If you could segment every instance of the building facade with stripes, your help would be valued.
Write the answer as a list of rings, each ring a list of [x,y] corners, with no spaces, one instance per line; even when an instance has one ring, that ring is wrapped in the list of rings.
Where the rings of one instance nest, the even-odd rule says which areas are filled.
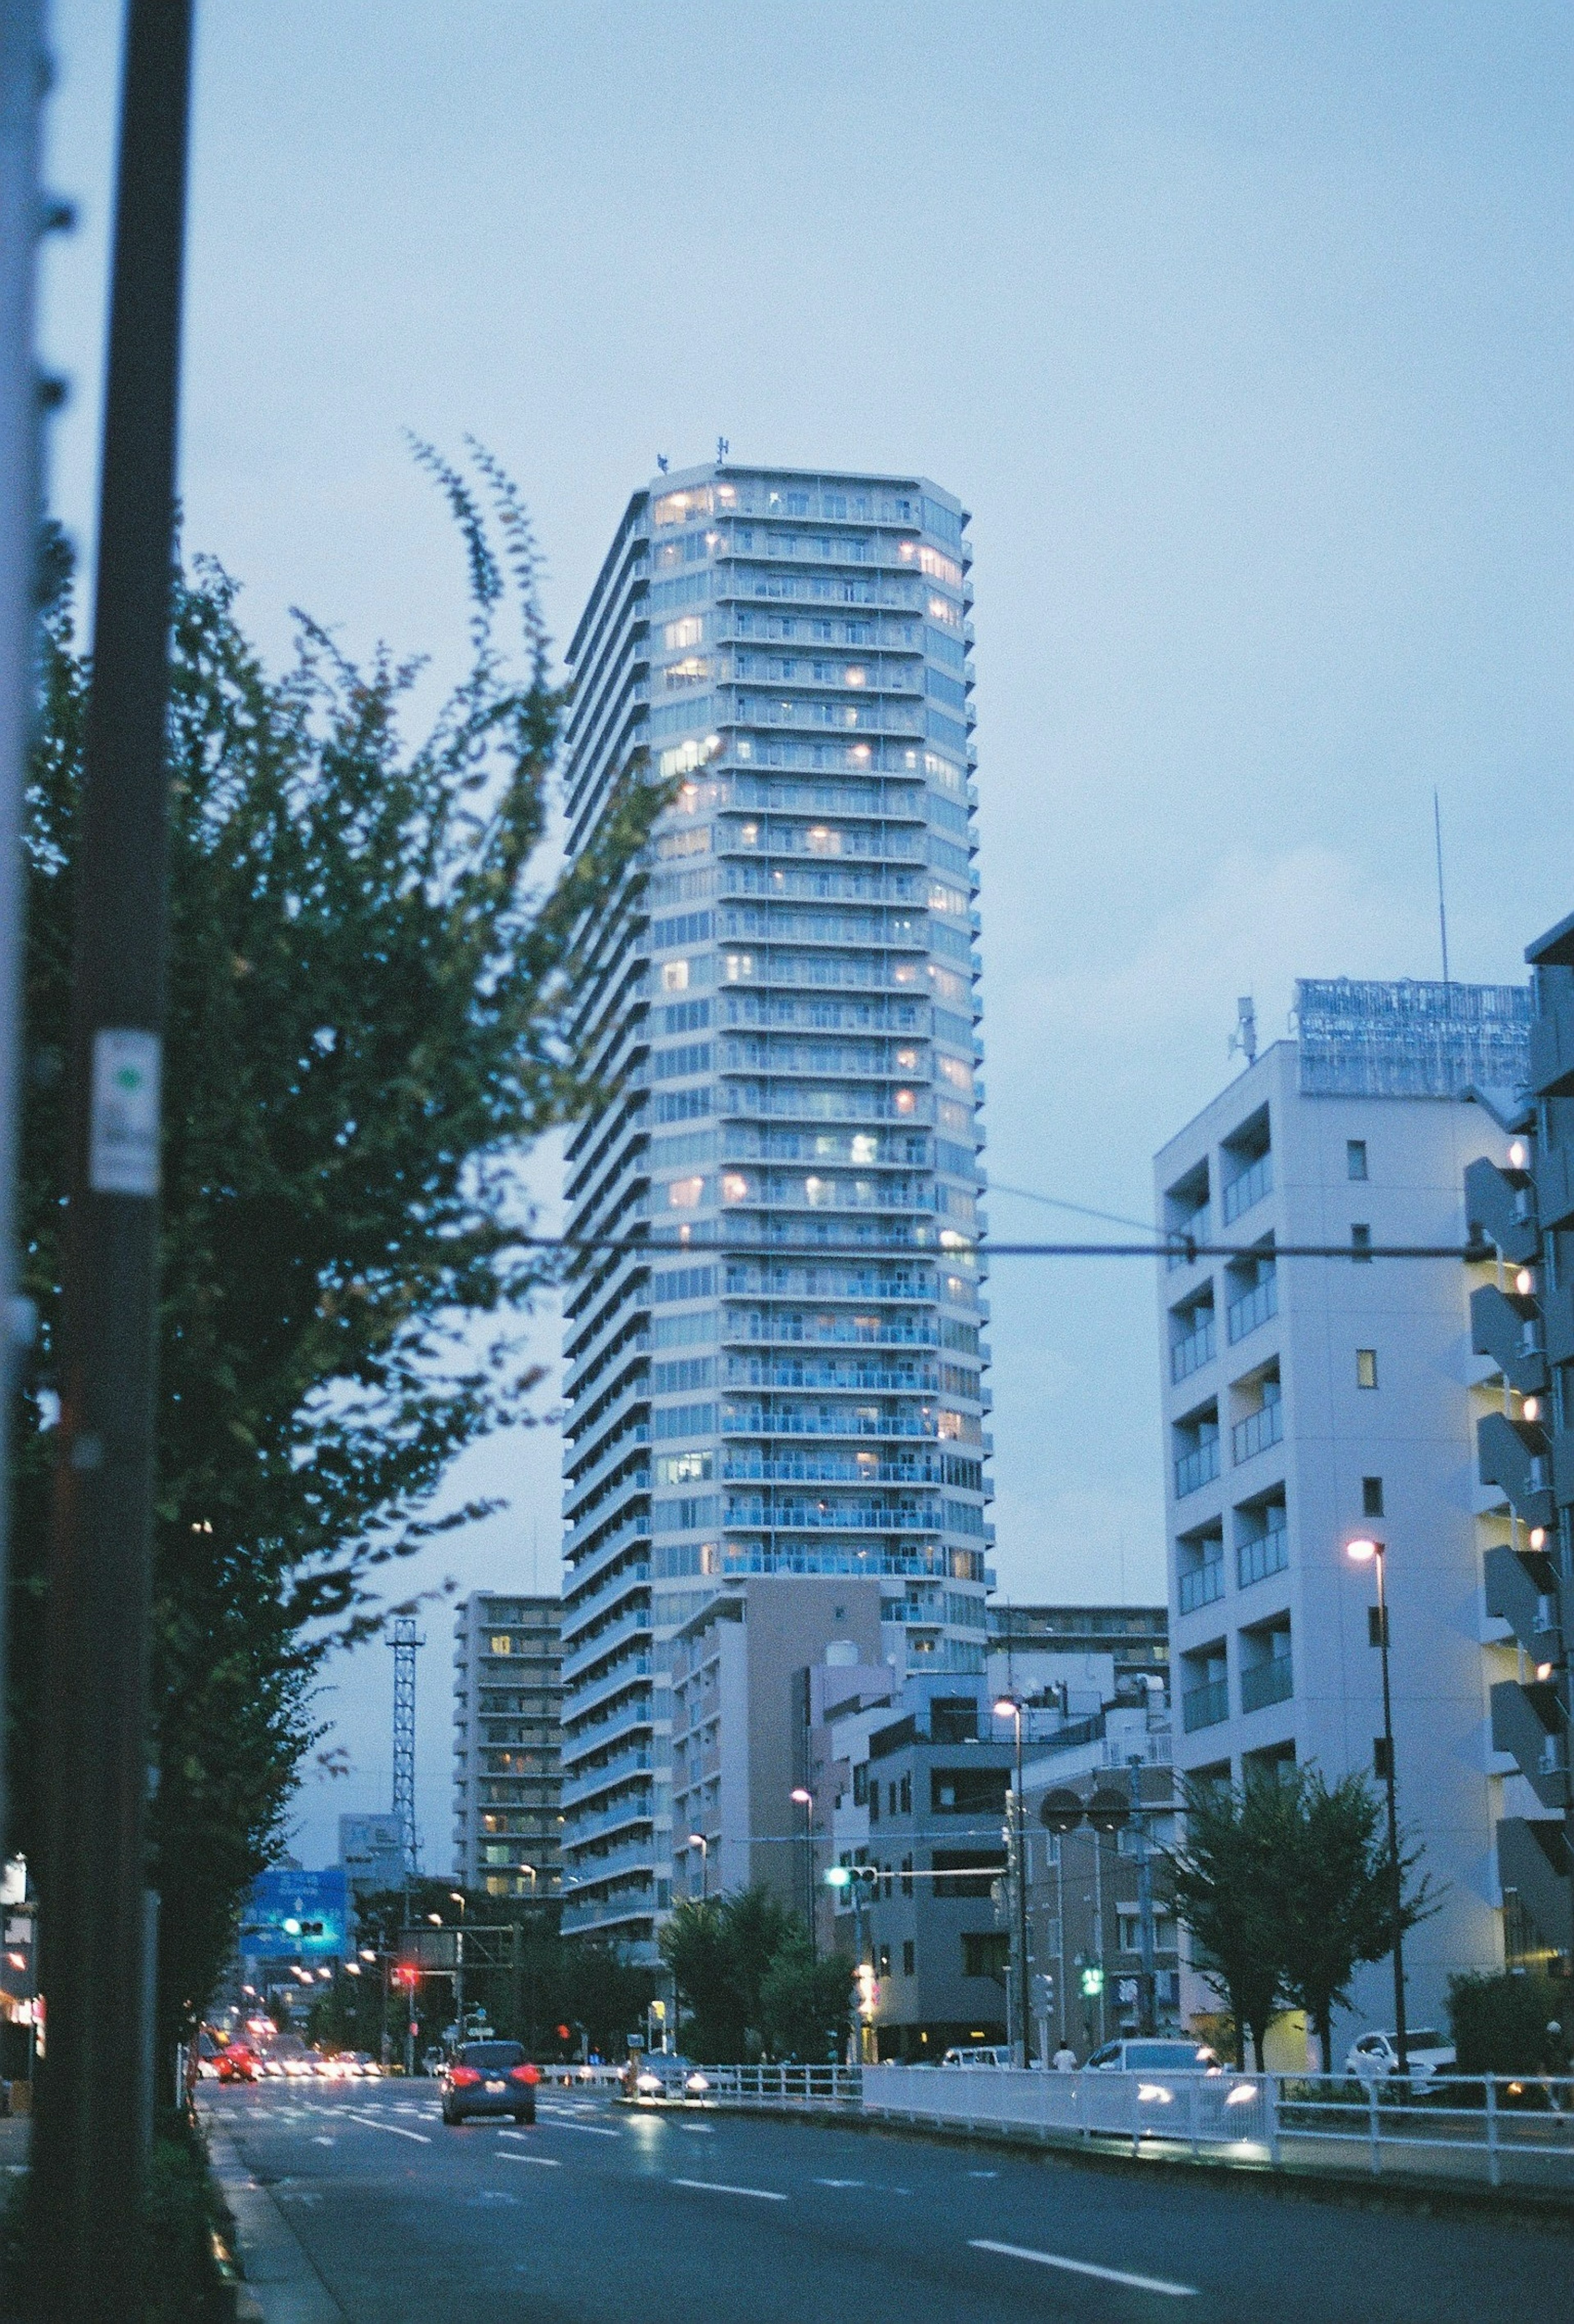
[[[582,1241],[565,1287],[564,1927],[649,1951],[686,1864],[671,1818],[671,1641],[717,1590],[746,1574],[877,1577],[885,1653],[901,1665],[982,1670],[989,1542],[978,1019],[970,552],[961,503],[923,479],[718,466],[661,478],[632,496],[573,640],[568,795],[571,850],[590,846],[629,782],[658,782],[670,793],[635,877],[582,938],[589,975],[580,1034],[607,1096],[570,1140],[566,1174],[570,1235]]]

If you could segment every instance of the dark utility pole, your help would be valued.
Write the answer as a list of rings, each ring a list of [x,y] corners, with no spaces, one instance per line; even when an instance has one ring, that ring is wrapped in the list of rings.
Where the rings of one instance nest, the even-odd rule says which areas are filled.
[[[166,759],[177,408],[192,0],[130,0],[126,22],[93,644],[76,908],[67,1230],[59,1373],[60,1400],[46,1644],[48,1818],[41,1935],[48,2024],[34,2147],[39,2312],[61,2324],[115,2324],[140,2310],[135,2236],[152,2100],[149,1924],[144,1816],[150,1779],[147,1673],[153,1519],[159,1157],[166,937],[167,772]]]

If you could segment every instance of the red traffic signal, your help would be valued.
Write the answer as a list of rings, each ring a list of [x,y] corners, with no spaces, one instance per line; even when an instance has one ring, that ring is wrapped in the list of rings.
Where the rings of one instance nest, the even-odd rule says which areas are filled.
[[[395,1982],[412,1990],[419,1983],[420,1970],[414,1963],[403,1963],[397,1966],[394,1973]]]
[[[565,2024],[560,2024],[556,2029],[557,2036],[560,2041],[567,2042],[570,2037],[571,2027]]]

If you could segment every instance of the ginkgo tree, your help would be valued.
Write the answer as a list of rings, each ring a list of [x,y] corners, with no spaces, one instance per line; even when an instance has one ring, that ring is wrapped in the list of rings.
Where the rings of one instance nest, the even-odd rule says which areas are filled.
[[[236,581],[205,558],[177,576],[170,736],[173,797],[158,1402],[151,1883],[161,1892],[159,2027],[167,2043],[207,1999],[227,1950],[244,1887],[277,1849],[286,1805],[319,1731],[312,1692],[327,1655],[371,1633],[397,1595],[400,1561],[475,1508],[431,1513],[444,1472],[483,1433],[533,1418],[523,1320],[555,1262],[532,1243],[518,1161],[532,1139],[585,1109],[589,1085],[575,1038],[586,936],[632,879],[660,794],[637,775],[571,865],[542,871],[565,699],[551,677],[528,520],[510,484],[481,451],[468,479],[421,447],[417,455],[449,499],[469,567],[470,651],[460,681],[414,733],[420,659],[349,660],[321,625],[298,614],[293,659],[275,673],[246,638]],[[39,1847],[38,1676],[53,1415],[50,1370],[60,1289],[71,913],[88,664],[74,636],[70,561],[58,532],[45,541],[41,709],[27,828],[26,1090],[21,1199],[23,1287],[38,1310],[37,1366],[22,1390],[14,1489],[10,1749],[14,1849]]]

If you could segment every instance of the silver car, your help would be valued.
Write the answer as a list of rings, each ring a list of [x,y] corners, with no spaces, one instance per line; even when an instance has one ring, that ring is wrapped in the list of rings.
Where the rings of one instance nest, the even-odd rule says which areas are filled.
[[[511,2115],[517,2124],[534,2124],[539,2071],[518,2043],[491,2040],[467,2043],[444,2064],[439,2078],[443,2123],[454,2126],[471,2116],[493,2116]]]

